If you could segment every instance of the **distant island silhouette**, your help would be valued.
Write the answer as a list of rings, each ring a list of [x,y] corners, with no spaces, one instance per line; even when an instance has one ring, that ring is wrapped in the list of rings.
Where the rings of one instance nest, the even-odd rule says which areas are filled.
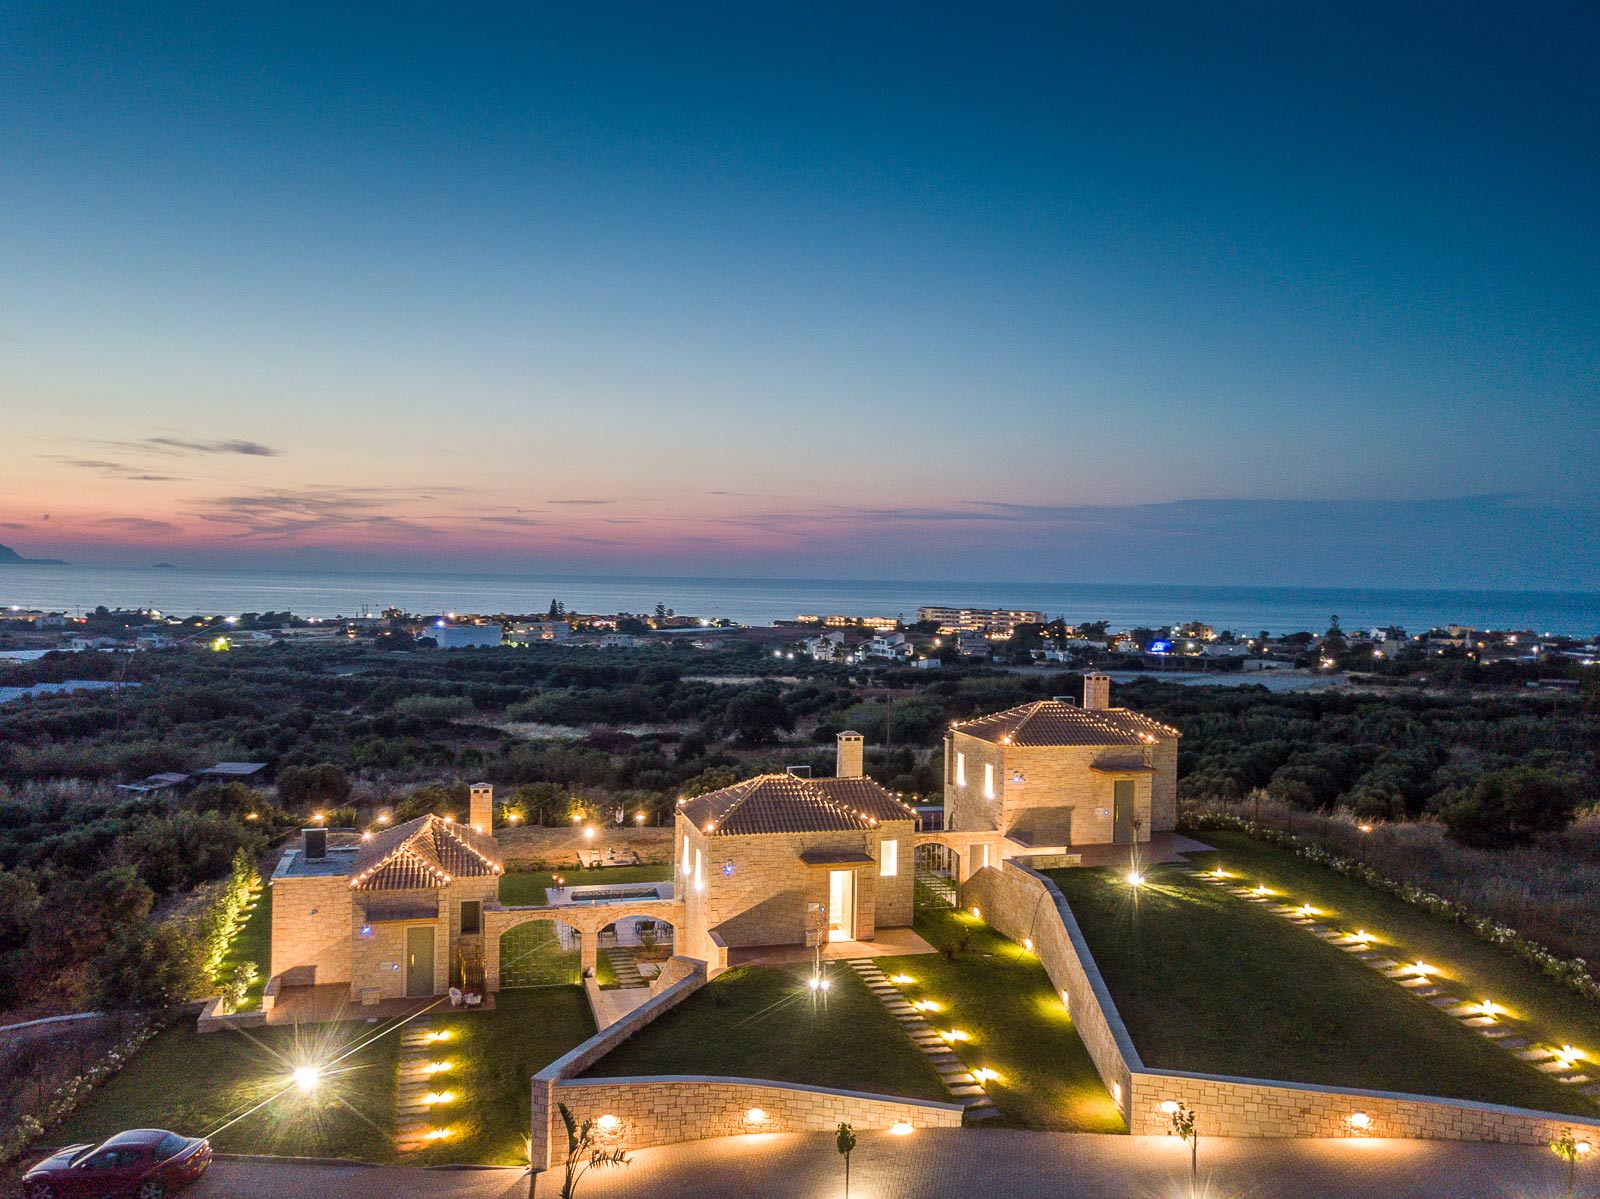
[[[0,545],[0,565],[67,565],[68,563],[62,560],[52,559],[32,559],[23,557],[9,546]]]
[[[173,564],[165,562],[153,564],[152,569],[177,569],[177,567]]]

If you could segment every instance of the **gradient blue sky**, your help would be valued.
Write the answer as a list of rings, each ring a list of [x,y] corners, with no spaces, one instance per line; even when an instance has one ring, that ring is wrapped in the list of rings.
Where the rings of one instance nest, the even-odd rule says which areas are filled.
[[[1001,9],[927,6],[614,6],[593,17],[567,7],[0,6],[0,543],[77,561],[522,567],[826,576],[1595,588],[1600,585],[1600,262],[1600,6],[1571,3]]]

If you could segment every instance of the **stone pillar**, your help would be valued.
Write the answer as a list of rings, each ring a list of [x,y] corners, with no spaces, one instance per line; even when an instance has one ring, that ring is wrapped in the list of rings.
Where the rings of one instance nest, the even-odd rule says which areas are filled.
[[[493,787],[484,781],[470,785],[469,824],[477,832],[484,834],[493,834]]]
[[[586,974],[597,967],[598,951],[598,932],[594,930],[575,928],[580,940],[580,961],[581,973]]]

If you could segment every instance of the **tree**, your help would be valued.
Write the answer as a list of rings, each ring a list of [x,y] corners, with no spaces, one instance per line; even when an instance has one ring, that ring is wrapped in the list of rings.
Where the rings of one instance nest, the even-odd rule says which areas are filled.
[[[842,1122],[837,1125],[836,1140],[837,1151],[844,1157],[845,1173],[844,1197],[848,1199],[849,1193],[850,1171],[850,1156],[857,1143],[857,1139],[851,1124]]]
[[[1540,834],[1560,831],[1569,825],[1582,796],[1570,778],[1533,767],[1521,766],[1484,775],[1463,796],[1444,808],[1441,815],[1452,836],[1464,844],[1478,848],[1498,849],[1527,844]]]
[[[279,772],[277,782],[280,797],[285,806],[297,811],[341,806],[351,793],[351,784],[343,768],[336,764],[324,762],[311,766],[287,767]]]
[[[166,1007],[189,999],[197,993],[202,978],[200,946],[196,940],[174,924],[120,926],[113,930],[105,950],[93,963],[100,1006],[114,1009]]]
[[[565,1103],[559,1103],[558,1107],[566,1131],[567,1147],[560,1199],[573,1199],[582,1177],[591,1169],[606,1169],[630,1164],[623,1148],[606,1149],[599,1147],[595,1119],[585,1119],[580,1126]]]
[[[1188,1145],[1191,1151],[1190,1192],[1190,1199],[1197,1199],[1197,1159],[1198,1137],[1194,1110],[1182,1102],[1177,1102],[1172,1107],[1170,1114],[1170,1132],[1178,1137]]]
[[[1563,1129],[1559,1139],[1549,1143],[1550,1150],[1567,1165],[1566,1193],[1567,1199],[1573,1199],[1575,1191],[1575,1171],[1577,1162],[1593,1150],[1590,1142],[1576,1140],[1571,1129]]]
[[[743,691],[730,702],[726,711],[726,718],[729,732],[738,739],[750,743],[758,743],[772,740],[780,730],[793,729],[794,717],[777,691],[766,687],[758,687]]]

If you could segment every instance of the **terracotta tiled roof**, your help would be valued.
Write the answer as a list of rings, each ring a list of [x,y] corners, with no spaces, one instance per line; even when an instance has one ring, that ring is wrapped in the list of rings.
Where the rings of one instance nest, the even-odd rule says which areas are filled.
[[[995,743],[1028,746],[1085,745],[1089,746],[1146,744],[1157,739],[1179,736],[1178,730],[1129,709],[1085,709],[1062,700],[1051,698],[953,725],[956,731]]]
[[[438,887],[458,878],[498,875],[504,868],[494,837],[475,832],[472,828],[429,814],[380,833],[358,850],[352,872],[350,886],[363,890],[403,890]]]
[[[786,774],[767,774],[687,800],[679,810],[701,830],[718,835],[867,830],[886,820],[914,820],[915,812],[880,785],[867,778],[812,779]]]

